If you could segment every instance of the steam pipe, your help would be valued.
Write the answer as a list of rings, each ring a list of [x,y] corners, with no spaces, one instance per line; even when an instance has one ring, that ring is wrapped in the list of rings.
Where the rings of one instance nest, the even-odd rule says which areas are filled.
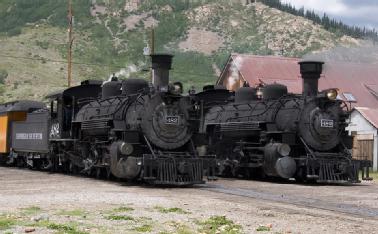
[[[322,72],[324,62],[318,61],[301,61],[300,63],[299,61],[300,68],[300,72],[302,76],[303,82],[303,93],[301,93],[305,96],[316,96],[318,93],[318,81]]]

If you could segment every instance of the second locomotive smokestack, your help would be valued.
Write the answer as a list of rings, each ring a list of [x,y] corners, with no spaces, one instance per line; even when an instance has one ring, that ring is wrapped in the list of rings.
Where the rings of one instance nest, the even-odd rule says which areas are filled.
[[[171,70],[172,62],[173,55],[167,54],[153,54],[152,56],[151,54],[152,64],[152,71],[153,69],[152,78],[152,83],[155,88],[159,91],[163,92],[167,92],[168,91],[169,83],[169,70]]]
[[[318,61],[301,61],[300,63],[299,61],[300,68],[300,72],[302,76],[303,82],[303,95],[308,96],[316,96],[318,93],[318,79],[319,81],[321,75],[324,62]]]

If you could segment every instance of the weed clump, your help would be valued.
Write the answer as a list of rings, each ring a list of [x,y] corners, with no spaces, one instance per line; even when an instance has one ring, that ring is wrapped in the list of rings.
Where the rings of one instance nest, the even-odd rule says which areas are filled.
[[[155,206],[154,208],[161,213],[175,213],[184,214],[188,214],[191,213],[180,208],[175,207],[171,208],[166,208],[158,206]]]
[[[213,216],[208,219],[198,224],[202,227],[199,230],[199,232],[209,234],[238,234],[242,233],[242,228],[241,226],[236,224],[231,220],[228,219],[224,216]]]
[[[73,216],[86,216],[87,212],[85,210],[79,209],[76,209],[72,210],[61,210],[61,211],[56,214],[58,215]]]
[[[16,220],[13,219],[9,217],[5,216],[0,216],[0,230],[5,230],[10,228],[16,224]]]
[[[31,207],[21,208],[23,214],[24,213],[26,215],[30,215],[38,213],[42,211],[42,209],[40,207],[36,206],[29,206]]]
[[[52,223],[48,223],[46,226],[48,229],[55,230],[61,233],[70,234],[88,234],[88,232],[84,232],[77,229],[75,225],[71,224],[62,224]]]
[[[130,216],[122,215],[110,215],[105,218],[109,220],[119,221],[121,220],[134,221],[134,218]]]
[[[113,211],[118,213],[119,212],[129,212],[134,210],[134,208],[125,206],[123,206],[113,209]]]
[[[152,230],[152,225],[146,224],[143,225],[138,227],[137,227],[134,229],[135,231],[144,233],[147,232],[151,232]]]
[[[256,230],[256,231],[261,232],[266,232],[271,231],[271,228],[267,226],[264,226],[260,225]]]

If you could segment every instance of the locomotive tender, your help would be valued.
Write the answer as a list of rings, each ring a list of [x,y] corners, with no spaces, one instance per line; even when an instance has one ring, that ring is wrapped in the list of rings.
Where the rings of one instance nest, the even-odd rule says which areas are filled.
[[[332,88],[318,93],[318,81],[321,75],[323,62],[304,61],[299,63],[303,81],[303,91],[302,95],[289,94],[286,86],[278,84],[265,85],[262,90],[250,87],[243,87],[236,91],[234,99],[222,89],[216,89],[201,93],[198,97],[203,104],[207,98],[207,111],[204,115],[201,132],[208,139],[206,147],[208,152],[216,154],[218,159],[219,173],[224,175],[249,177],[254,176],[262,176],[277,177],[286,179],[295,178],[299,181],[315,181],[323,183],[354,183],[359,182],[358,174],[361,167],[368,167],[369,163],[353,160],[349,150],[351,146],[350,138],[345,130],[349,115],[346,104],[337,99],[337,90]],[[210,99],[214,99],[212,104]]]
[[[15,119],[7,124],[11,127],[8,149],[2,153],[9,153],[8,164],[13,164],[35,168],[50,169],[54,171],[62,170],[66,172],[81,172],[98,176],[105,175],[123,179],[140,180],[153,184],[170,185],[188,185],[204,183],[203,177],[212,175],[215,161],[214,157],[199,156],[192,139],[198,123],[196,116],[198,110],[192,105],[191,97],[182,95],[182,87],[181,83],[169,84],[169,70],[171,69],[172,55],[152,55],[153,80],[151,86],[147,81],[139,79],[127,79],[122,82],[115,78],[104,84],[98,81],[84,81],[81,85],[47,96],[51,100],[50,111],[39,103],[23,109],[23,119]]]

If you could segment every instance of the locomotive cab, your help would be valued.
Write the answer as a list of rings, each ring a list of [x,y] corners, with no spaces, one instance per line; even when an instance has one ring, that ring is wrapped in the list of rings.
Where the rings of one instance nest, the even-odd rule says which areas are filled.
[[[101,90],[102,81],[92,80],[81,81],[81,85],[69,88],[63,91],[54,92],[45,97],[50,101],[50,111],[52,126],[52,130],[51,134],[50,134],[52,138],[71,138],[71,133],[72,121],[78,111],[83,105],[87,101],[100,96]]]

